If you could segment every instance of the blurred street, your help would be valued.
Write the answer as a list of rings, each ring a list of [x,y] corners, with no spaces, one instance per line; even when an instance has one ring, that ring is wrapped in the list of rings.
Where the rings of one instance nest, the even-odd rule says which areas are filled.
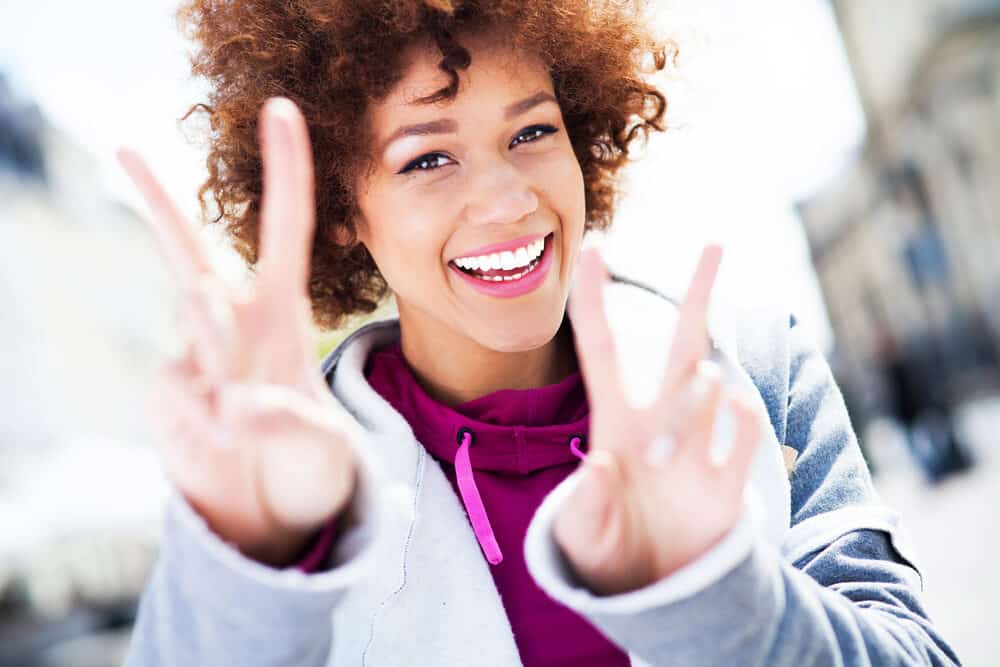
[[[1000,533],[997,529],[1000,512],[1000,446],[996,426],[1000,419],[1000,397],[971,402],[961,410],[960,425],[978,463],[970,472],[955,476],[936,486],[926,484],[904,450],[899,431],[887,421],[873,424],[864,435],[876,447],[886,471],[876,478],[876,485],[888,504],[901,512],[917,554],[925,583],[925,601],[932,619],[955,648],[964,665],[975,667],[995,667],[1000,665],[1000,635],[996,632],[1000,615],[1000,568],[996,568],[996,555],[1000,550]]]

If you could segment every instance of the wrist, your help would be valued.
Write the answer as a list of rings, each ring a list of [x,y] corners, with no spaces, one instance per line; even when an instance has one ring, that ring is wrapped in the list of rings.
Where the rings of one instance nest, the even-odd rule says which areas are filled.
[[[243,542],[244,546],[240,550],[247,557],[275,568],[286,568],[298,564],[310,547],[323,532],[325,527],[337,527],[343,524],[344,515],[349,513],[353,507],[357,491],[357,470],[352,468],[349,484],[336,486],[343,489],[331,510],[320,514],[318,520],[293,523],[279,521],[272,509],[265,507],[262,511],[264,522],[267,527],[262,534],[262,539]],[[285,513],[301,517],[318,515],[310,508],[299,507],[298,511]]]
[[[266,539],[241,545],[235,545],[244,556],[260,563],[276,569],[284,569],[295,565],[316,535],[322,530],[322,526],[318,526],[309,530],[297,531],[280,531],[272,532]]]
[[[702,535],[681,545],[675,543],[666,549],[665,545],[648,542],[641,544],[622,545],[613,553],[609,553],[598,562],[574,562],[557,538],[555,540],[567,564],[578,582],[596,596],[605,597],[629,594],[654,585],[690,567],[697,561],[718,548],[736,528],[740,517],[736,517],[732,524],[708,534]]]
[[[312,536],[321,528],[322,524],[297,526],[286,526],[262,516],[248,517],[221,516],[209,510],[194,499],[188,498],[189,504],[205,522],[210,530],[222,540],[250,559],[273,568],[279,569],[290,566],[305,547]]]

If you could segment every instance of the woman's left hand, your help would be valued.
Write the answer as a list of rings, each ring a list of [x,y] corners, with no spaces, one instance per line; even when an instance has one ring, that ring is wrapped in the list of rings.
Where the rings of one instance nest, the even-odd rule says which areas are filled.
[[[709,245],[704,251],[682,305],[661,388],[653,403],[638,408],[626,401],[614,343],[604,308],[603,289],[608,273],[596,248],[583,251],[570,301],[578,356],[590,403],[591,416],[587,455],[578,485],[559,512],[554,525],[554,537],[582,582],[600,596],[634,591],[666,577],[711,549],[734,527],[741,514],[743,491],[761,431],[761,421],[749,400],[724,386],[721,367],[704,359],[709,349],[707,317],[709,298],[721,259],[721,247]],[[731,437],[730,455],[722,462],[712,460],[713,437]],[[716,434],[716,417],[722,410],[732,415],[730,434]]]

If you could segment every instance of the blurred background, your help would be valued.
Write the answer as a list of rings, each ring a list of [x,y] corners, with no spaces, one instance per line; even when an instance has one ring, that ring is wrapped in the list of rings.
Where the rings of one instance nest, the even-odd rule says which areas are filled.
[[[1000,487],[1000,219],[1000,0],[659,0],[654,18],[682,47],[678,70],[659,78],[669,96],[672,131],[653,140],[629,173],[626,198],[604,248],[614,270],[665,288],[685,280],[704,242],[722,240],[728,249],[717,298],[785,305],[795,311],[835,369],[881,494],[901,512],[921,560],[929,613],[968,665],[1000,665],[1000,569],[996,565]],[[176,122],[204,91],[188,75],[187,49],[173,22],[173,0],[34,1],[0,7],[0,460],[0,666],[114,666],[122,661],[138,596],[153,561],[166,486],[150,443],[144,404],[150,377],[174,343],[172,290],[143,221],[146,211],[112,157],[117,146],[128,145],[147,155],[174,198],[197,220],[196,190],[205,174],[198,128]],[[201,229],[220,271],[237,282],[246,276],[213,229]],[[347,330],[317,335],[318,355],[341,339]]]

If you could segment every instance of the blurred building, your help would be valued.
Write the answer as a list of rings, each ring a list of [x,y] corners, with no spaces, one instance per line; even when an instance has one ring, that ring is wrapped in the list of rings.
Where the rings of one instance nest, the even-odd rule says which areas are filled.
[[[143,386],[141,377],[162,338],[155,325],[165,320],[166,284],[150,234],[135,212],[108,195],[98,161],[45,117],[35,104],[14,92],[0,74],[0,301],[6,308],[0,322],[0,371],[0,401],[9,408],[0,424],[0,451],[12,443],[44,442],[66,432],[101,431],[125,438],[142,435],[141,414],[122,406]]]
[[[147,227],[133,210],[108,195],[97,160],[50,120],[38,106],[8,85],[0,72],[0,521],[0,667],[109,667],[122,663],[136,602],[154,561],[167,486],[151,443],[146,397],[151,378],[172,340],[173,290]],[[370,316],[354,318],[344,330],[325,333],[318,347],[321,355],[369,318],[392,316],[392,299]]]
[[[25,103],[17,99],[3,75],[0,72],[0,169],[7,175],[45,182],[44,162],[41,145],[42,121],[41,114],[37,106]]]
[[[868,120],[868,136],[857,160],[831,187],[799,205],[838,344],[834,359],[841,383],[858,415],[884,410],[886,401],[884,363],[887,356],[903,356],[911,367],[920,368],[927,392],[937,401],[953,403],[999,386],[997,362],[1000,345],[1000,152],[1000,0],[832,0]]]
[[[119,663],[137,595],[153,561],[164,483],[151,448],[145,446],[142,400],[146,373],[155,355],[168,295],[150,235],[135,213],[106,195],[97,161],[45,118],[37,106],[17,94],[0,75],[0,310],[0,560],[0,666],[65,665],[103,667]]]

